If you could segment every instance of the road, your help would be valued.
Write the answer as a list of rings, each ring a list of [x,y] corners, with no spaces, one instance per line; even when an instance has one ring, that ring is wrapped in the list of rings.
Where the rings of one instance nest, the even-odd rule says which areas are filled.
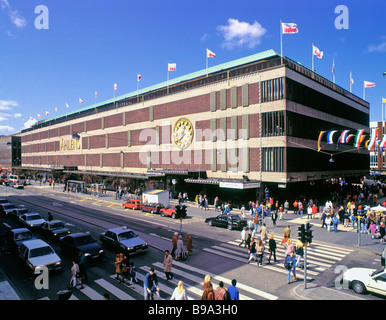
[[[202,292],[202,285],[205,275],[210,274],[215,287],[223,280],[226,288],[232,279],[237,279],[242,300],[284,300],[306,299],[312,297],[310,293],[317,290],[329,300],[333,293],[343,299],[359,299],[378,300],[383,298],[372,294],[358,296],[350,290],[337,290],[334,286],[334,280],[340,274],[336,272],[338,266],[357,266],[378,268],[380,264],[379,249],[377,244],[371,245],[367,238],[362,239],[363,248],[355,246],[356,233],[344,230],[332,235],[318,227],[318,221],[314,221],[314,242],[308,250],[307,284],[309,289],[304,290],[303,271],[297,269],[297,280],[288,285],[282,260],[284,256],[283,248],[278,249],[278,263],[267,264],[266,254],[261,268],[254,262],[247,264],[247,249],[239,246],[239,231],[210,227],[204,223],[205,217],[217,215],[213,210],[202,211],[190,203],[188,209],[188,216],[182,223],[182,234],[191,233],[193,238],[193,255],[185,261],[173,261],[173,271],[176,277],[171,281],[166,281],[162,266],[164,250],[171,249],[171,238],[174,232],[180,230],[180,221],[169,218],[122,208],[122,200],[116,200],[111,194],[98,198],[88,195],[62,192],[62,187],[51,188],[32,185],[20,191],[0,186],[0,196],[5,196],[18,206],[25,206],[32,212],[39,212],[45,219],[49,210],[56,219],[64,221],[72,232],[89,232],[95,239],[99,239],[99,234],[108,228],[125,225],[132,229],[150,244],[149,252],[131,257],[138,269],[139,284],[129,286],[115,281],[115,252],[107,248],[104,261],[97,262],[90,264],[88,269],[89,281],[83,290],[75,289],[71,299],[88,300],[100,300],[105,292],[109,293],[113,300],[143,300],[142,280],[150,267],[155,268],[160,279],[161,293],[159,299],[169,299],[179,280],[183,280],[187,287],[190,299],[198,300]],[[21,298],[25,300],[47,299],[56,300],[58,291],[65,289],[71,277],[71,259],[63,255],[58,244],[46,239],[64,261],[63,271],[50,275],[49,289],[36,289],[33,276],[23,267],[15,254],[4,252],[0,255],[0,264],[5,275]],[[291,226],[293,238],[296,233],[297,217],[289,214],[284,221],[280,221],[277,227],[273,227],[269,218],[265,219],[269,230],[280,244],[283,229],[287,224]],[[4,232],[10,227],[19,227],[18,223],[6,218],[1,218],[0,233]]]

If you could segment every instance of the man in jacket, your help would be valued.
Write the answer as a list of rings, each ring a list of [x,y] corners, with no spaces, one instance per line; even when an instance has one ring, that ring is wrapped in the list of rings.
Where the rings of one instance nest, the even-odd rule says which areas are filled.
[[[144,296],[145,300],[153,300],[153,292],[156,292],[159,296],[159,292],[158,279],[156,273],[154,272],[154,268],[151,268],[149,272],[146,274],[144,282]]]
[[[215,300],[227,300],[227,291],[224,287],[224,283],[221,281],[220,281],[218,286],[215,291]]]
[[[239,247],[244,244],[244,247],[246,247],[246,242],[248,234],[247,230],[247,226],[246,228],[245,226],[241,232],[241,241],[239,245]]]
[[[232,283],[232,286],[228,287],[228,292],[230,301],[231,300],[239,300],[239,292],[237,288],[236,287],[237,282],[236,279],[233,279],[231,283]]]
[[[166,279],[167,281],[173,279],[174,277],[173,273],[171,271],[172,267],[173,259],[169,252],[169,250],[165,250],[165,254],[163,262],[164,271],[166,276]]]

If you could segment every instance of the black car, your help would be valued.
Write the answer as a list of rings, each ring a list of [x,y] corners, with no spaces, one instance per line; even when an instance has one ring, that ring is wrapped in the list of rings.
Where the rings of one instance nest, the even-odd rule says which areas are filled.
[[[84,253],[88,261],[100,259],[104,258],[104,251],[102,247],[98,244],[96,240],[92,238],[90,234],[86,233],[72,233],[74,234],[69,234],[59,239],[59,243],[63,253],[67,254],[73,258],[73,259],[77,259],[79,256],[79,252]]]
[[[24,241],[36,239],[34,235],[29,229],[25,228],[15,228],[17,229],[12,229],[7,232],[5,237],[7,246],[10,250],[14,250],[16,251],[17,249]]]
[[[3,216],[8,216],[9,213],[13,211],[16,207],[14,204],[10,203],[0,203],[0,214]]]
[[[5,198],[0,198],[0,203],[9,203],[9,201]]]
[[[16,221],[19,220],[19,216],[21,215],[29,212],[28,209],[24,208],[16,208],[12,211],[8,213],[10,214],[8,214],[11,218],[12,219]]]
[[[59,220],[53,220],[44,223],[40,226],[40,230],[43,235],[50,238],[55,239],[65,236],[71,233],[69,229],[65,226],[64,222],[63,222]]]
[[[240,229],[246,226],[247,226],[247,221],[243,219],[241,219],[239,215],[235,214],[231,214],[227,215],[221,214],[216,217],[208,218],[204,221],[210,226],[222,227],[227,228],[230,230],[235,229]]]

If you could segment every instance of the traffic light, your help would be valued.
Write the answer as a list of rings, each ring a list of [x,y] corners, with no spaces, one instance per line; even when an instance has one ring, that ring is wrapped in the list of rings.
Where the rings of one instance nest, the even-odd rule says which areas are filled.
[[[305,239],[308,244],[311,244],[312,242],[313,235],[311,234],[313,233],[312,226],[310,223],[307,223],[306,226],[305,235]]]
[[[185,205],[179,205],[177,206],[176,207],[176,218],[178,219],[182,219],[186,218],[187,214],[187,209]]]
[[[298,225],[298,240],[300,240],[303,244],[306,240],[306,238],[305,231],[306,233],[305,226],[303,223],[302,225]]]

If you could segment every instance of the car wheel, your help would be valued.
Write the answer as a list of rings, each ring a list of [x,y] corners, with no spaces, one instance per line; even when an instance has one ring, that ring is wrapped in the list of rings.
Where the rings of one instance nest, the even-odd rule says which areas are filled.
[[[176,214],[174,213],[173,212],[171,217],[174,219],[176,218]]]
[[[208,224],[209,226],[213,226],[212,221],[209,221]]]
[[[154,214],[155,213],[154,210],[150,210],[152,211],[149,213]]]
[[[360,294],[364,294],[366,292],[366,288],[362,282],[358,281],[353,281],[352,285],[352,289],[357,293]]]
[[[232,230],[233,228],[234,227],[230,224],[229,223],[227,227],[229,229],[227,230]]]

